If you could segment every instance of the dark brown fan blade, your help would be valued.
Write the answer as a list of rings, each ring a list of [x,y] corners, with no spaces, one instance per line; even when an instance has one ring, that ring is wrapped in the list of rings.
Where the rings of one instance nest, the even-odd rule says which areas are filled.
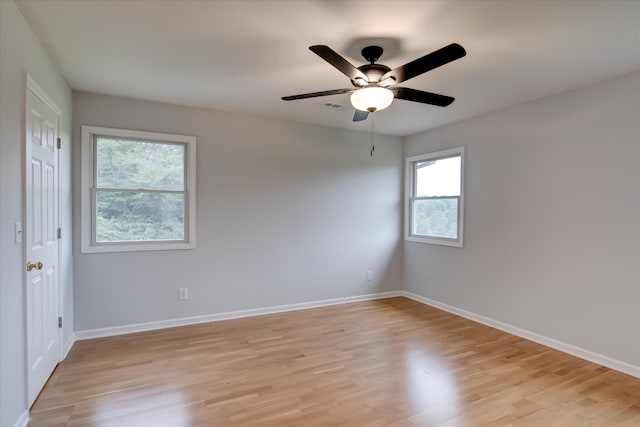
[[[367,119],[369,113],[367,112],[369,111],[364,111],[358,110],[356,109],[354,114],[353,121],[354,122],[362,121]]]
[[[408,80],[421,74],[441,66],[465,56],[466,52],[462,46],[456,43],[453,43],[449,45],[424,56],[392,70],[383,75],[380,81],[390,77],[394,79],[396,84]]]
[[[455,98],[443,95],[423,91],[407,88],[400,87],[393,90],[396,91],[395,98],[416,102],[434,105],[444,107],[450,105],[455,99]]]
[[[308,48],[352,80],[362,79],[366,82],[369,82],[367,76],[344,58],[327,46],[323,45],[315,45]]]
[[[316,97],[341,94],[352,92],[356,89],[354,88],[349,88],[347,89],[339,89],[317,92],[309,93],[282,97],[281,99],[287,101],[302,99]]]

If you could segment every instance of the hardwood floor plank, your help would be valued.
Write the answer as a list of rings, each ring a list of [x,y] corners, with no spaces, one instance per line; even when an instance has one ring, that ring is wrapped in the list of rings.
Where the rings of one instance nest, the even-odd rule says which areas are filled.
[[[379,426],[383,427],[434,426],[640,426],[640,380],[402,297],[202,324],[77,342],[64,362],[59,366],[31,410],[30,427],[55,426],[134,427],[155,426]]]

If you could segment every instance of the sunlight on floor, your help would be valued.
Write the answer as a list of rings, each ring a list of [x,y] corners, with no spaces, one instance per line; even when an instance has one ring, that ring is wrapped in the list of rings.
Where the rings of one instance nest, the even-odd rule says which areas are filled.
[[[157,425],[169,425],[173,427],[188,427],[193,425],[192,412],[188,407],[188,403],[181,388],[169,389],[165,386],[155,386],[129,398],[120,393],[98,398],[93,412],[97,418],[93,425],[97,427],[135,427]],[[99,420],[101,416],[105,418]]]
[[[461,411],[459,389],[454,374],[445,363],[419,346],[413,346],[405,353],[406,361],[405,383],[408,400],[419,415],[415,416],[414,421],[431,424],[440,423],[459,415]]]

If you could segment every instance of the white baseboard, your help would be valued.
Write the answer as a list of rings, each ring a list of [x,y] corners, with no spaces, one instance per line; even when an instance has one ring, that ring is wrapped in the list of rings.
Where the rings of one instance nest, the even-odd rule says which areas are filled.
[[[62,355],[61,360],[61,361],[65,359],[68,355],[76,340],[75,333],[72,333],[67,342],[64,346]]]
[[[14,424],[14,427],[26,427],[29,421],[30,421],[29,412],[28,410],[25,410],[19,417]]]
[[[295,304],[283,305],[261,308],[190,317],[126,325],[106,328],[102,328],[75,332],[75,340],[82,340],[140,332],[203,323],[269,314],[314,308],[354,302],[389,298],[403,295],[401,291],[386,292],[348,297],[322,300]]]
[[[452,306],[406,291],[401,291],[400,294],[405,297],[468,319],[520,337],[546,346],[594,363],[610,368],[635,377],[640,378],[640,367],[624,362],[551,338],[526,330],[471,312]]]

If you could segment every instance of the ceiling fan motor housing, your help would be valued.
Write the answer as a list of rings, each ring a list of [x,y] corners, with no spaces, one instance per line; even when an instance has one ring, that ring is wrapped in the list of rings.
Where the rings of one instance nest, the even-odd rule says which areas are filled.
[[[356,79],[352,79],[351,82],[355,87],[362,87],[368,84],[376,84],[380,82],[383,75],[392,69],[382,64],[375,64],[375,63],[383,53],[383,49],[378,46],[370,46],[363,48],[361,52],[363,56],[369,63],[356,68],[367,76],[368,82],[365,82],[358,78]]]
[[[392,69],[384,65],[380,64],[366,64],[357,68],[368,77],[368,84],[374,84],[379,83],[382,77],[382,76]],[[356,87],[361,87],[367,84],[367,82],[360,82],[358,78],[355,80],[351,80],[352,84]]]

